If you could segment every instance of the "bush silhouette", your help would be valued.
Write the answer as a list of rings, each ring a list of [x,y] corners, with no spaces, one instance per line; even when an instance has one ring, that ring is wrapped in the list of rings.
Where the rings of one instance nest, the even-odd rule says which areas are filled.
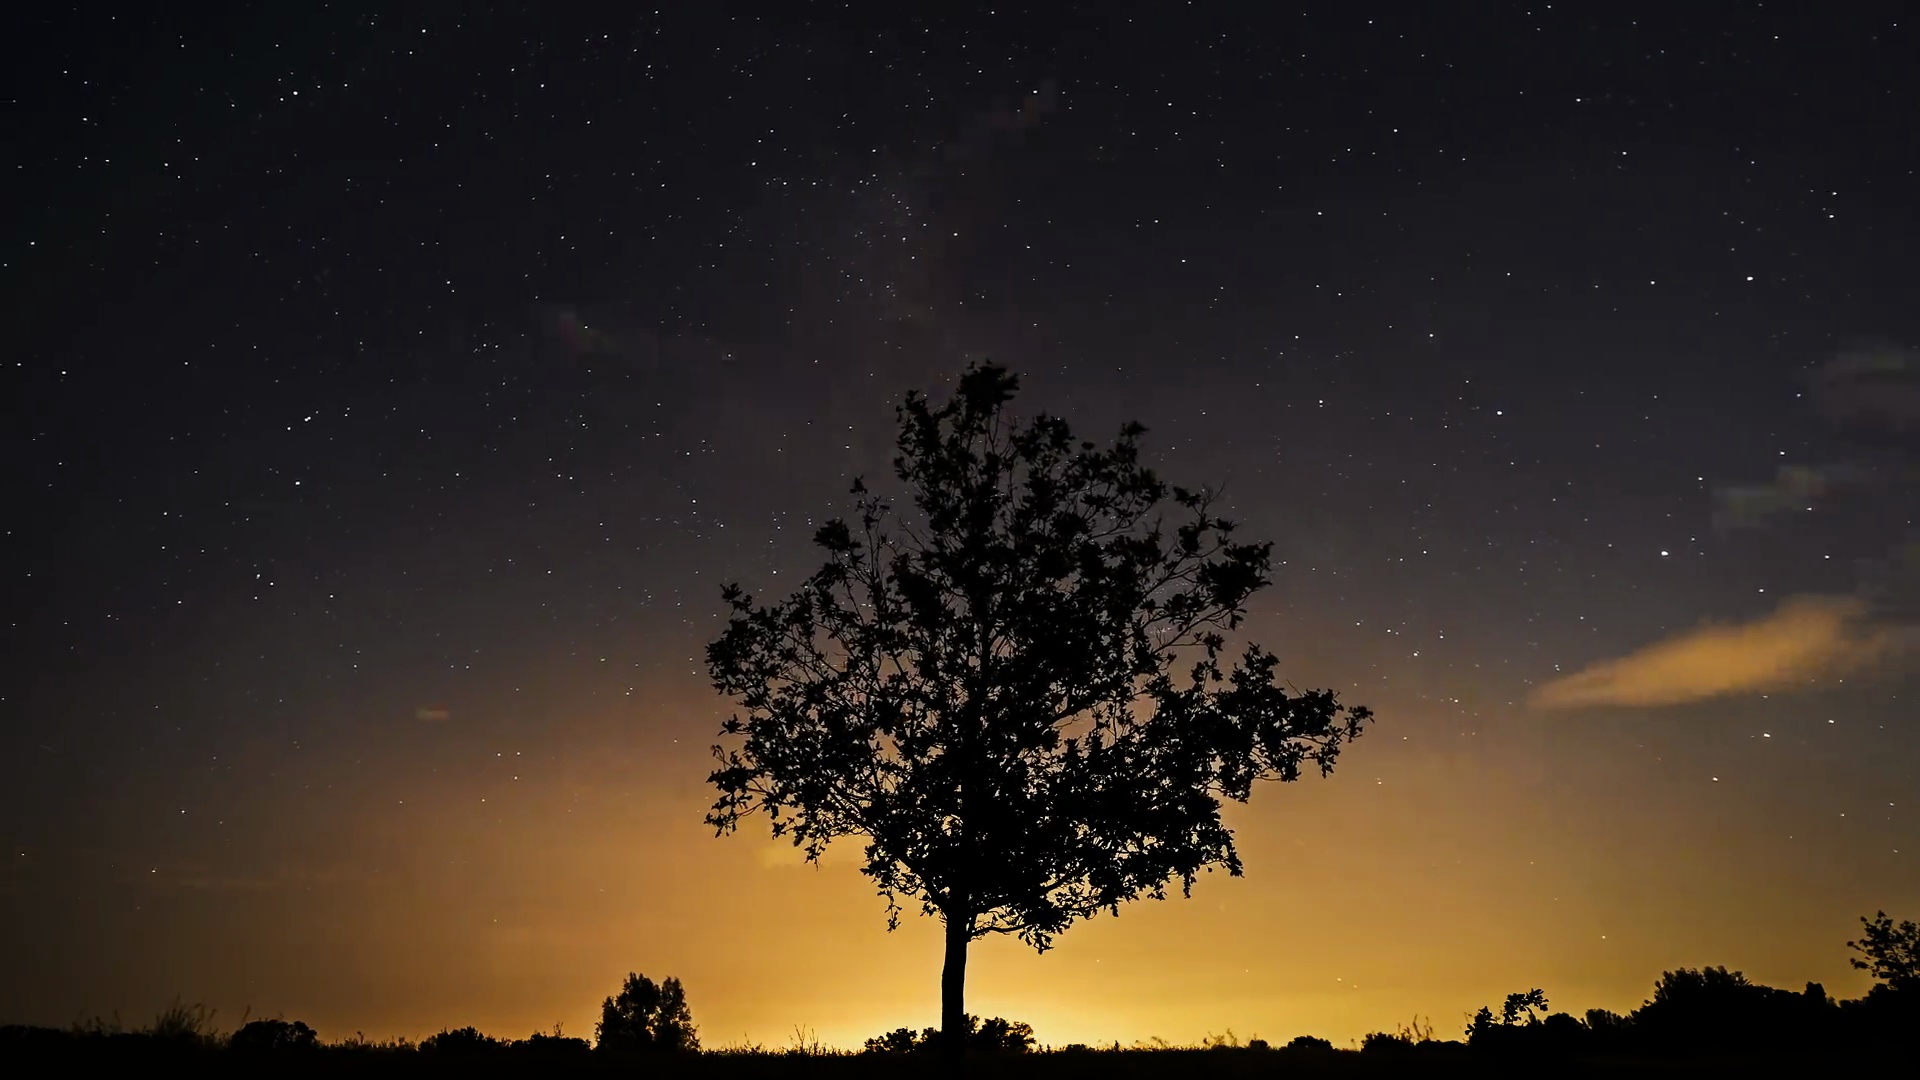
[[[223,1041],[214,1025],[215,1010],[199,1005],[187,1006],[177,1000],[157,1015],[153,1023],[138,1033],[150,1039],[185,1046],[213,1045]]]
[[[1524,992],[1507,994],[1497,1019],[1490,1007],[1482,1006],[1472,1017],[1464,1033],[1469,1046],[1481,1048],[1493,1047],[1510,1048],[1521,1045],[1533,1045],[1539,1041],[1536,1035],[1521,1035],[1519,1030],[1541,1026],[1535,1010],[1544,1013],[1549,1006],[1543,989],[1534,988]]]
[[[1547,1015],[1538,1025],[1536,1041],[1541,1049],[1556,1053],[1570,1053],[1580,1050],[1587,1044],[1589,1031],[1579,1020],[1564,1011]]]
[[[1870,920],[1864,941],[1848,942],[1877,980],[1865,997],[1838,1002],[1816,981],[1797,991],[1759,985],[1722,966],[1662,972],[1649,999],[1627,1016],[1592,1008],[1582,1018],[1548,1010],[1547,994],[1538,988],[1507,995],[1499,1008],[1481,1007],[1467,1028],[1467,1043],[1434,1040],[1432,1026],[1419,1018],[1395,1031],[1369,1033],[1361,1048],[1367,1063],[1352,1060],[1326,1039],[1301,1034],[1276,1052],[1258,1038],[1242,1047],[1230,1030],[1195,1047],[1174,1047],[1161,1039],[1093,1048],[1081,1043],[1059,1048],[1075,1072],[1129,1073],[1136,1053],[1155,1054],[1154,1069],[1205,1049],[1226,1076],[1273,1067],[1316,1074],[1350,1062],[1365,1072],[1434,1069],[1445,1075],[1625,1075],[1647,1066],[1652,1071],[1718,1073],[1719,1063],[1688,1056],[1729,1055],[1728,1062],[1751,1059],[1757,1075],[1852,1075],[1866,1062],[1891,1062],[1911,1053],[1912,1034],[1920,1029],[1920,996],[1907,971],[1914,932],[1882,914]],[[146,1063],[172,1071],[199,1069],[224,1057],[244,1069],[289,1075],[350,1070],[411,1069],[416,1058],[425,1075],[484,1072],[496,1064],[558,1075],[571,1069],[650,1076],[656,1069],[708,1071],[695,1062],[631,1061],[616,1055],[699,1050],[684,990],[674,977],[659,984],[630,973],[617,996],[605,999],[595,1047],[555,1029],[508,1043],[469,1026],[440,1031],[417,1045],[403,1039],[375,1042],[358,1033],[325,1045],[305,1023],[272,1018],[247,1022],[228,1037],[214,1032],[211,1009],[174,1003],[145,1027],[129,1030],[116,1017],[75,1023],[70,1029],[0,1025],[0,1068],[17,1061],[103,1065],[123,1073]],[[857,1073],[920,1075],[941,1064],[924,1056],[947,1050],[940,1028],[901,1028],[865,1040],[866,1056],[916,1056],[912,1061],[872,1061]],[[1033,1028],[1023,1022],[964,1015],[962,1051],[977,1055],[1022,1055],[1034,1050]],[[802,1038],[795,1050],[773,1055],[758,1046],[720,1052],[745,1057],[821,1055],[823,1048]],[[1241,1057],[1261,1050],[1265,1066]],[[1455,1054],[1477,1058],[1447,1066]],[[724,1064],[714,1076],[736,1074]]]
[[[1009,1021],[999,1017],[993,1017],[981,1022],[976,1030],[971,1031],[968,1037],[968,1047],[988,1053],[1025,1053],[1032,1050],[1035,1042],[1032,1028],[1024,1022]]]
[[[1587,1010],[1584,1016],[1584,1023],[1589,1030],[1598,1033],[1614,1033],[1625,1029],[1628,1025],[1628,1018],[1609,1010],[1596,1008]]]
[[[319,1042],[315,1031],[303,1022],[278,1019],[261,1019],[246,1023],[229,1038],[228,1045],[231,1050],[242,1053],[269,1053],[310,1052],[318,1048]]]
[[[576,1058],[590,1053],[592,1048],[585,1039],[563,1035],[557,1025],[552,1033],[536,1032],[526,1039],[515,1042],[511,1047],[516,1053],[548,1059],[557,1058]]]
[[[596,1050],[621,1054],[677,1053],[697,1052],[700,1047],[682,985],[676,977],[669,977],[657,985],[643,975],[630,972],[618,995],[605,999],[600,1020],[596,1026]]]
[[[1548,1006],[1544,991],[1537,987],[1526,992],[1509,994],[1503,1004],[1502,1013],[1502,1023],[1506,1026],[1521,1024],[1531,1025],[1538,1022],[1534,1014],[1535,1009],[1545,1012]]]
[[[909,1028],[902,1027],[878,1036],[868,1038],[864,1043],[863,1052],[870,1054],[907,1054],[921,1048],[921,1037]],[[934,1036],[934,1030],[930,1028],[925,1030],[928,1037]]]
[[[480,1055],[502,1048],[502,1043],[470,1026],[441,1031],[421,1041],[419,1048],[420,1052],[451,1057],[467,1057]]]
[[[995,1017],[984,1020],[970,1014],[964,1018],[965,1052],[977,1054],[1022,1054],[1033,1051],[1035,1040],[1031,1026],[1022,1022]],[[918,1033],[903,1027],[866,1040],[863,1049],[865,1054],[898,1055],[921,1053],[938,1049],[942,1046],[943,1032],[929,1026]]]
[[[1664,972],[1652,997],[1630,1016],[1634,1043],[1659,1052],[1707,1052],[1737,1050],[1744,1047],[1808,1045],[1824,1030],[1833,1008],[1819,984],[1809,984],[1805,994],[1751,983],[1742,973],[1721,967]]]
[[[1402,1053],[1411,1051],[1414,1045],[1412,1041],[1401,1035],[1380,1031],[1376,1031],[1368,1034],[1362,1039],[1361,1052],[1373,1055]]]

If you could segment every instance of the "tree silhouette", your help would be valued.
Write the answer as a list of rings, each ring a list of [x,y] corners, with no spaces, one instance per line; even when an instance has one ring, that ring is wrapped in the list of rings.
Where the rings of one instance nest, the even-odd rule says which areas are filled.
[[[1018,378],[993,364],[968,367],[952,400],[936,409],[916,391],[900,406],[895,474],[910,490],[916,519],[895,518],[889,503],[854,481],[855,521],[829,520],[813,537],[828,559],[796,594],[763,608],[735,584],[724,588],[730,625],[706,652],[714,685],[744,708],[722,727],[740,745],[716,749],[719,797],[706,819],[722,835],[759,810],[813,862],[838,837],[867,837],[863,869],[887,899],[889,930],[897,926],[905,896],[945,922],[941,1030],[960,1033],[968,943],[988,933],[1015,934],[1041,952],[1071,923],[1145,894],[1162,899],[1172,879],[1188,894],[1201,869],[1242,869],[1219,799],[1246,800],[1255,779],[1296,780],[1306,762],[1330,772],[1342,743],[1358,735],[1370,711],[1340,706],[1330,691],[1290,691],[1275,683],[1276,658],[1254,645],[1223,671],[1224,632],[1239,627],[1248,597],[1269,583],[1270,544],[1231,542],[1232,523],[1211,515],[1212,494],[1167,486],[1139,462],[1140,424],[1127,424],[1108,449],[1075,440],[1062,419],[1043,415],[1020,427],[1006,413]],[[1166,531],[1167,503],[1181,520]]]
[[[452,1056],[464,1056],[469,1057],[499,1049],[499,1041],[471,1026],[455,1029],[444,1029],[420,1042],[420,1050],[424,1052]]]
[[[1499,1026],[1490,1008],[1482,1005],[1471,1017],[1464,1034],[1470,1044],[1479,1044],[1492,1038],[1494,1029]]]
[[[1549,1008],[1543,989],[1533,988],[1526,992],[1509,994],[1505,1000],[1502,1011],[1502,1022],[1509,1026],[1520,1023],[1533,1024],[1538,1022],[1533,1010],[1538,1009],[1543,1013]]]
[[[914,1052],[922,1047],[922,1038],[909,1028],[901,1027],[882,1035],[869,1038],[864,1042],[864,1052],[870,1054],[905,1054]],[[927,1035],[933,1034],[932,1029],[927,1029]]]
[[[246,1053],[268,1053],[309,1052],[315,1050],[319,1044],[316,1032],[304,1022],[279,1019],[263,1019],[247,1022],[229,1038],[228,1045],[233,1050]]]
[[[682,985],[676,977],[669,977],[657,985],[642,974],[629,973],[618,995],[604,999],[601,1018],[596,1027],[596,1049],[623,1054],[699,1051],[699,1043]]]
[[[1508,1029],[1518,1026],[1533,1026],[1539,1023],[1534,1010],[1544,1013],[1549,1006],[1543,989],[1533,987],[1530,991],[1510,993],[1505,999],[1498,1019],[1488,1006],[1482,1006],[1472,1016],[1464,1033],[1469,1045],[1491,1045],[1496,1041],[1512,1034]]]
[[[1874,918],[1860,917],[1865,928],[1861,940],[1848,942],[1848,947],[1863,955],[1849,959],[1854,968],[1867,971],[1891,991],[1905,993],[1920,990],[1920,926],[1910,919],[1896,925],[1884,911],[1879,911]]]
[[[1651,998],[1630,1015],[1634,1040],[1663,1052],[1688,1052],[1731,1049],[1762,1044],[1780,1047],[1805,1040],[1821,1028],[1831,1005],[1823,989],[1811,982],[1804,993],[1753,983],[1741,973],[1721,966],[1663,972]]]
[[[1035,1039],[1031,1026],[1022,1021],[1009,1021],[1000,1017],[992,1017],[981,1022],[969,1035],[969,1043],[980,1047],[988,1053],[1027,1053],[1033,1049]]]

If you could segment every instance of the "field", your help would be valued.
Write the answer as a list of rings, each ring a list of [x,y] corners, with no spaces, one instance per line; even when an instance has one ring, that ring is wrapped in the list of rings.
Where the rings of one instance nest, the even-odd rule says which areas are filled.
[[[951,1066],[934,1054],[901,1055],[726,1051],[633,1058],[594,1053],[580,1044],[535,1048],[526,1044],[503,1044],[478,1052],[439,1052],[403,1045],[346,1044],[259,1053],[232,1050],[215,1044],[127,1034],[86,1034],[46,1029],[0,1029],[0,1069],[17,1076],[80,1068],[181,1072],[193,1075],[241,1075],[375,1077],[518,1075],[549,1077],[639,1076],[699,1080],[774,1080],[778,1078],[868,1078],[951,1075]],[[1436,1041],[1389,1050],[1193,1048],[1047,1051],[974,1057],[960,1065],[964,1075],[1006,1080],[1054,1078],[1449,1077],[1587,1077],[1818,1076],[1857,1071],[1879,1055],[1783,1055],[1767,1052],[1651,1058],[1497,1054],[1474,1050],[1461,1043]]]

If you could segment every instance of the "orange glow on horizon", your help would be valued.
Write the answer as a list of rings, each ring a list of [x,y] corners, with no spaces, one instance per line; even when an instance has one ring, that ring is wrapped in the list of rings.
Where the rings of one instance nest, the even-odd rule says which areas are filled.
[[[620,739],[622,711],[583,701],[603,734],[542,752],[508,733],[464,731],[458,721],[403,730],[451,740],[418,757],[438,764],[362,777],[365,812],[346,822],[300,816],[294,788],[245,837],[205,848],[203,861],[131,876],[117,896],[173,931],[159,936],[120,927],[64,970],[65,982],[13,1019],[59,1024],[98,1011],[138,1020],[177,996],[214,1005],[230,1024],[244,1011],[306,1020],[330,1041],[355,1033],[416,1038],[467,1023],[506,1038],[554,1028],[590,1038],[599,1003],[628,971],[682,978],[704,1046],[790,1044],[797,1028],[844,1048],[891,1028],[936,1025],[941,947],[936,923],[911,909],[897,933],[885,932],[883,903],[857,869],[859,842],[841,841],[816,868],[757,827],[719,840],[705,824],[708,729],[724,706],[691,682],[649,706],[686,734]],[[1356,693],[1386,718],[1343,757],[1331,778],[1258,786],[1250,806],[1228,806],[1248,873],[1203,875],[1190,899],[1143,900],[1069,930],[1045,956],[998,936],[976,943],[969,967],[968,1011],[1029,1021],[1043,1044],[1194,1043],[1211,1032],[1279,1041],[1309,1033],[1343,1044],[1421,1015],[1449,1036],[1474,1007],[1540,985],[1556,1010],[1632,1009],[1666,968],[1725,964],[1775,986],[1820,981],[1842,996],[1865,990],[1843,949],[1857,914],[1892,905],[1864,882],[1838,881],[1790,892],[1742,826],[1707,809],[1675,813],[1699,788],[1657,775],[1628,777],[1612,758],[1592,754],[1579,769],[1549,774],[1528,747],[1543,736],[1537,718],[1515,712],[1473,745],[1421,716],[1427,706]],[[279,850],[289,868],[264,875],[243,869],[248,857]],[[117,1001],[90,996],[101,985],[128,987]]]

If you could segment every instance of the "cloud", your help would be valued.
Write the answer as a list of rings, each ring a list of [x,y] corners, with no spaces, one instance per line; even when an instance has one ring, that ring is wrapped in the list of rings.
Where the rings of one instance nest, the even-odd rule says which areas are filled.
[[[1880,343],[1838,356],[1816,371],[1812,382],[1818,399],[1828,418],[1840,424],[1874,427],[1905,434],[1920,428],[1920,351]]]
[[[1538,708],[1557,709],[1610,705],[1643,706],[1667,705],[1727,696],[1802,687],[1822,677],[1840,676],[1865,669],[1914,644],[1913,631],[1868,620],[1869,603],[1862,597],[1809,595],[1791,598],[1766,617],[1742,624],[1707,623],[1616,659],[1605,661],[1538,687],[1529,700]]]
[[[1762,526],[1773,516],[1789,512],[1814,510],[1817,504],[1847,489],[1866,489],[1874,479],[1866,470],[1845,463],[1822,467],[1784,465],[1779,468],[1775,481],[1770,484],[1720,488],[1714,492],[1713,528],[1722,533],[1737,528]]]

